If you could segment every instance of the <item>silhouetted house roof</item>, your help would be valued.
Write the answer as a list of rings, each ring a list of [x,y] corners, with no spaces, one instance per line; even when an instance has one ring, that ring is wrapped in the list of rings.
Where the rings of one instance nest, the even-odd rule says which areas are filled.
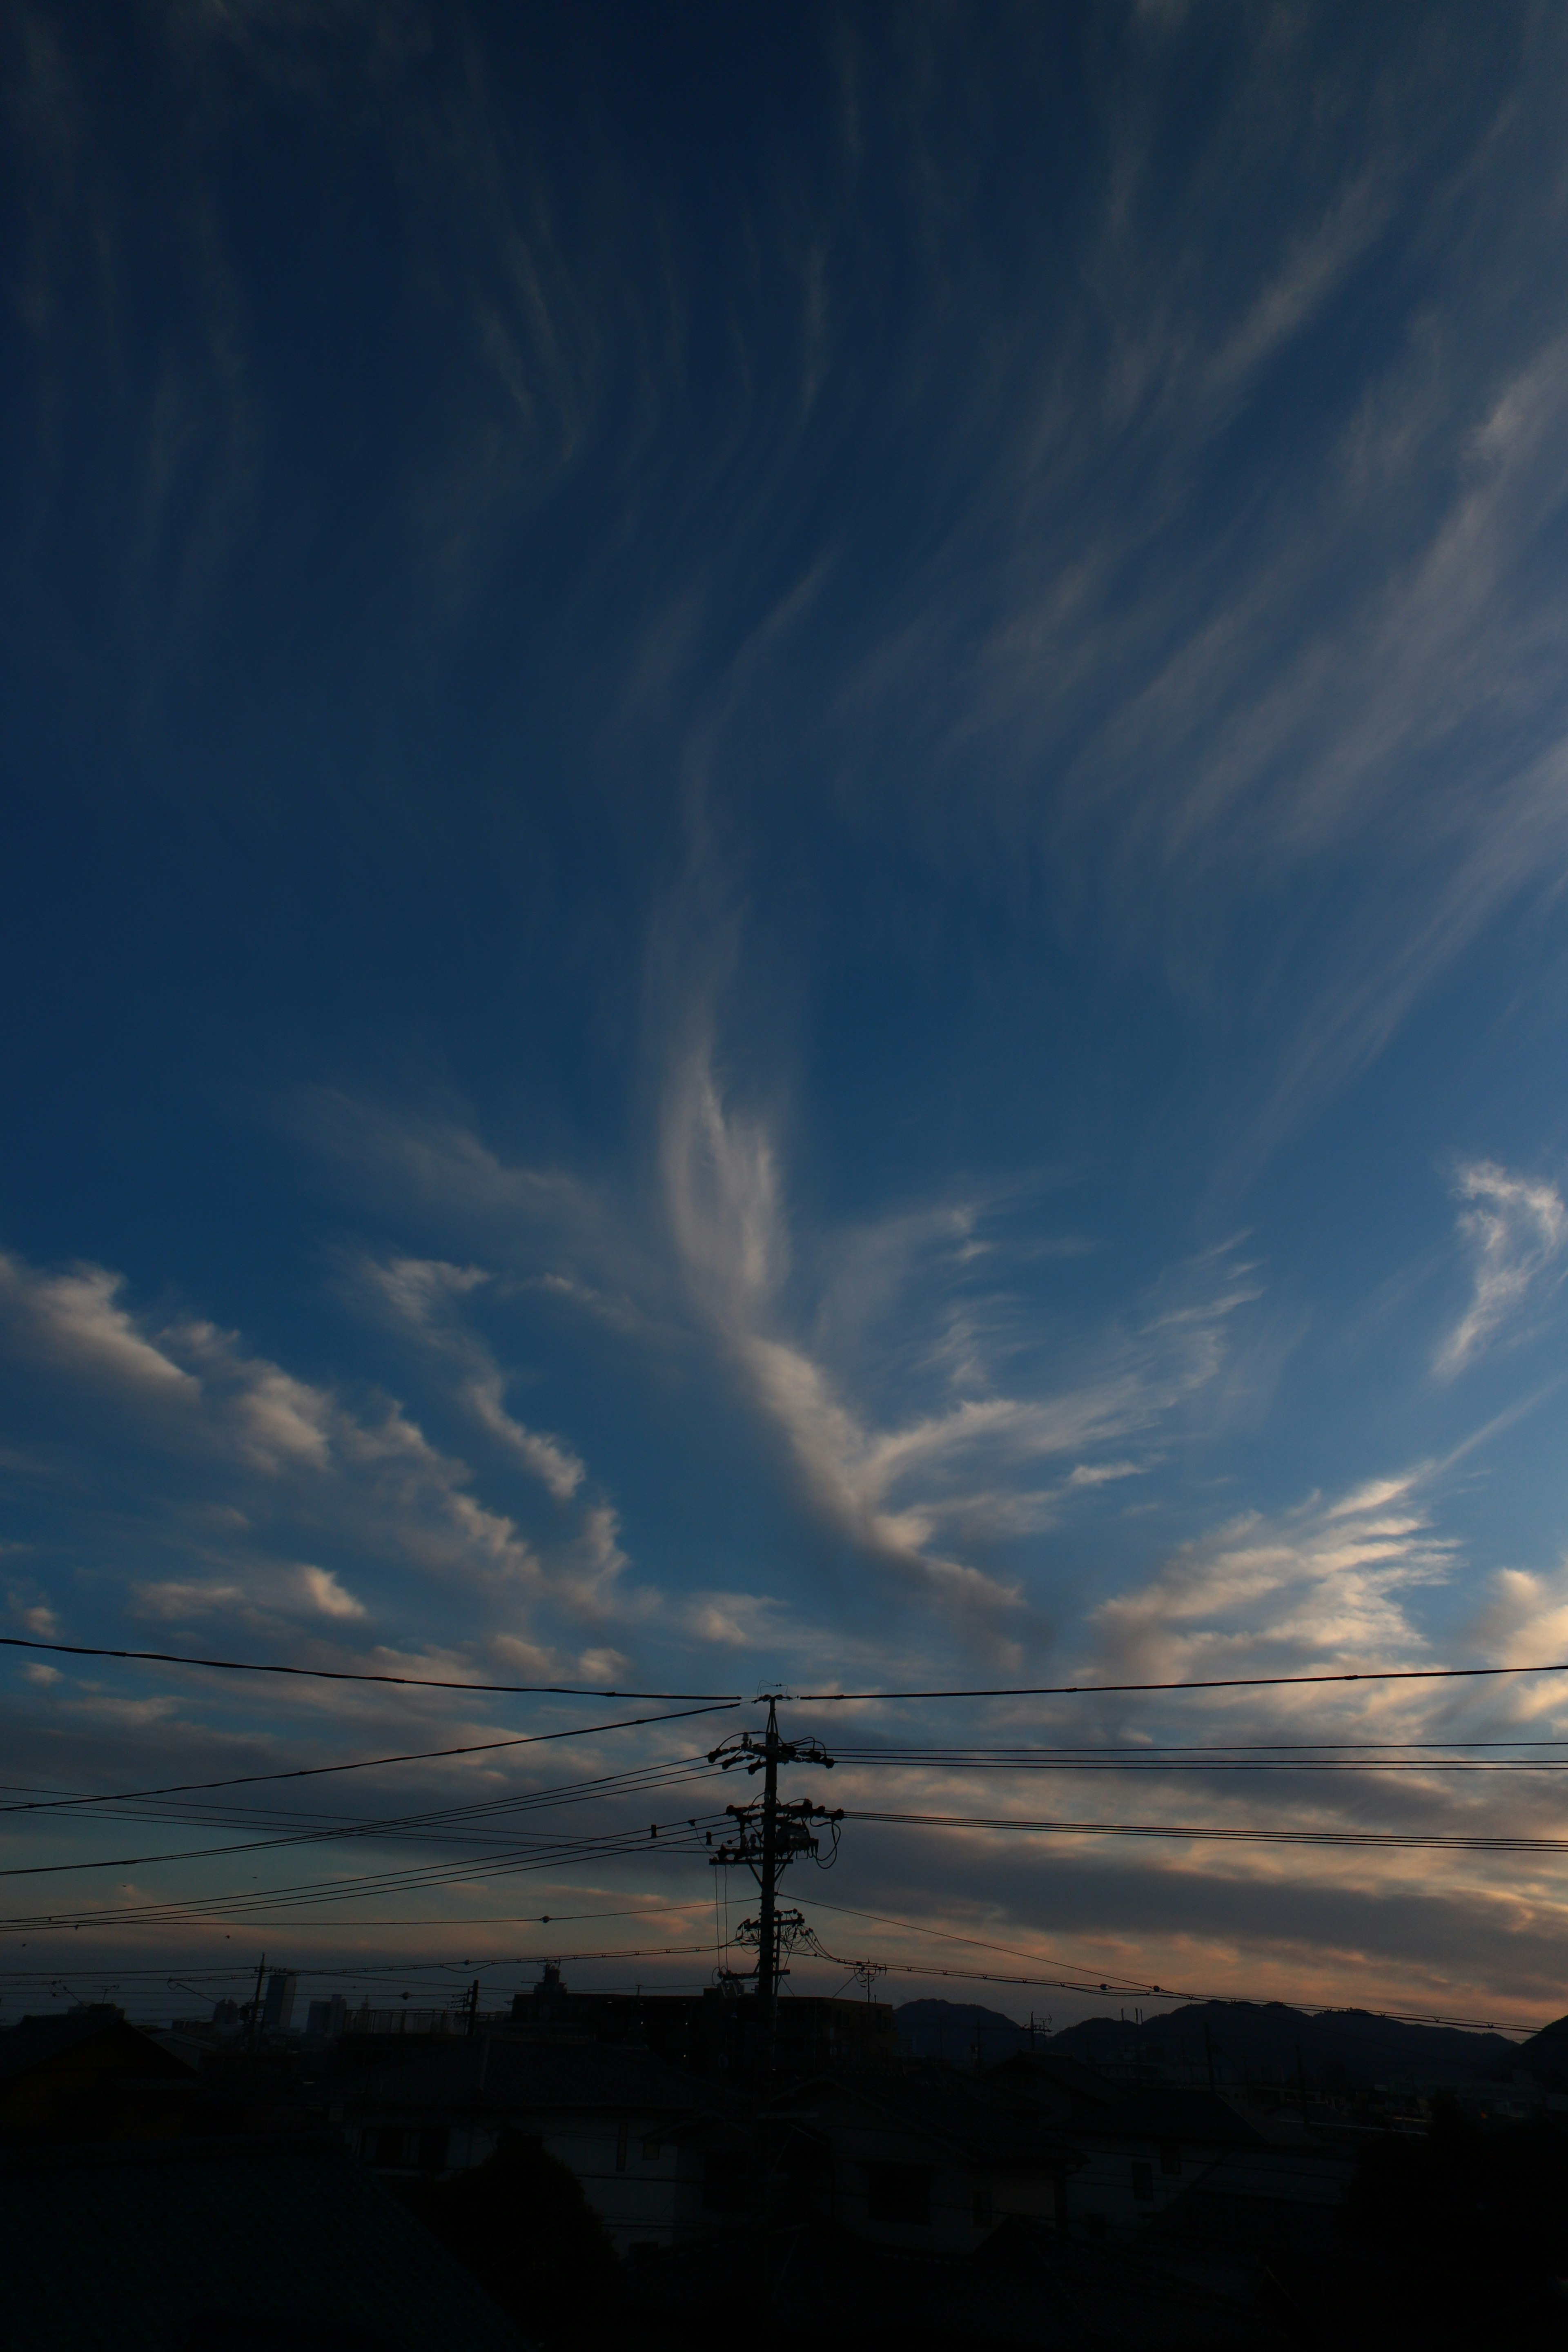
[[[984,2077],[965,2076],[947,2069],[934,2068],[904,2076],[823,2076],[792,2087],[772,2102],[768,2112],[805,2124],[844,2117],[850,2109],[873,2116],[912,2139],[940,2142],[965,2162],[989,2167],[1012,2166],[1026,2169],[1056,2168],[1064,2158],[1060,2142],[1037,2116],[998,2095]]]
[[[1331,2151],[1310,2147],[1298,2151],[1278,2148],[1226,2151],[1207,2168],[1196,2184],[1173,2199],[1146,2229],[1140,2242],[1152,2254],[1163,2252],[1235,2270],[1258,2269],[1269,2263],[1342,2265],[1354,2251],[1345,2231],[1344,2206],[1355,2167]]]
[[[1205,2088],[1173,2085],[1145,2084],[1131,2086],[1079,2121],[1076,2127],[1098,2139],[1178,2142],[1212,2149],[1256,2149],[1270,2145],[1275,2136],[1247,2118],[1222,2095]]]
[[[1047,2049],[1037,2052],[1020,2052],[986,2069],[983,2079],[997,2092],[1035,2105],[1053,2114],[1083,2113],[1100,2109],[1121,2096],[1121,2086],[1070,2053]]]
[[[95,2137],[120,2131],[155,2131],[174,2127],[184,2107],[178,2101],[172,2109],[168,2093],[193,2090],[195,2079],[190,2067],[125,2020],[120,2010],[103,2005],[54,2015],[29,2016],[0,2032],[0,2129]]]
[[[411,2042],[396,2054],[378,2054],[362,2066],[352,2040],[341,2046],[331,2080],[331,2095],[375,2105],[498,2111],[581,2111],[594,2109],[692,2116],[712,2106],[712,2089],[644,2051],[625,2045],[512,2041],[499,2035],[479,2035],[468,2040]]]
[[[473,2279],[334,2140],[268,2137],[63,2146],[45,2143],[0,2156],[0,2274],[5,2340],[22,2352],[523,2352],[520,2334]]]

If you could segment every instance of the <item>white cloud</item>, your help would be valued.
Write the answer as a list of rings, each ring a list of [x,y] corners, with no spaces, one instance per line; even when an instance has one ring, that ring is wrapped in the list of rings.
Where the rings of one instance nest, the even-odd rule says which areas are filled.
[[[777,1153],[763,1123],[726,1109],[706,1047],[700,1045],[679,1060],[664,1107],[662,1167],[671,1228],[698,1301],[746,1375],[754,1400],[784,1439],[810,1506],[869,1559],[907,1577],[992,1643],[1021,1629],[1029,1616],[1021,1587],[956,1557],[940,1540],[945,1524],[1003,1527],[1039,1519],[1037,1497],[1021,1503],[1013,1487],[1017,1466],[1128,1436],[1211,1380],[1222,1358],[1225,1318],[1258,1293],[1248,1273],[1222,1251],[1203,1264],[1178,1297],[1159,1299],[1132,1331],[1100,1338],[1083,1361],[1080,1383],[1043,1394],[959,1392],[984,1386],[983,1318],[970,1318],[962,1348],[921,1348],[948,1376],[940,1402],[893,1427],[879,1428],[803,1339],[787,1329],[786,1293],[790,1259]],[[857,1300],[847,1318],[825,1307],[815,1318],[819,1334],[859,1326],[867,1314],[868,1284],[838,1265]],[[940,1228],[969,1270],[989,1255],[974,1247],[973,1218],[947,1211]],[[889,1252],[872,1237],[870,1293],[888,1292]],[[977,1466],[988,1475],[988,1487],[974,1489]]]
[[[722,1647],[773,1650],[777,1644],[785,1605],[771,1596],[731,1591],[700,1591],[690,1594],[682,1605],[682,1618],[689,1631],[698,1640]]]
[[[0,1372],[57,1431],[43,1477],[53,1486],[67,1525],[79,1514],[81,1549],[91,1558],[108,1510],[117,1510],[116,1562],[137,1607],[165,1618],[237,1614],[284,1622],[300,1612],[345,1627],[368,1614],[370,1587],[379,1614],[403,1578],[404,1607],[420,1614],[419,1586],[459,1580],[477,1615],[498,1610],[508,1631],[533,1635],[520,1620],[544,1610],[600,1622],[616,1611],[640,1612],[645,1599],[627,1591],[615,1512],[601,1501],[541,1544],[484,1495],[475,1468],[436,1444],[398,1402],[374,1394],[353,1400],[248,1351],[237,1334],[194,1318],[155,1325],[125,1304],[123,1277],[94,1266],[55,1275],[0,1258]],[[528,1430],[504,1412],[500,1374],[477,1343],[464,1354],[458,1333],[458,1397],[563,1503],[579,1496],[584,1467],[560,1441]],[[407,1296],[463,1292],[467,1274],[406,1263],[393,1270]],[[314,1553],[343,1563],[331,1570],[297,1563]]]
[[[658,1605],[658,1594],[647,1587],[635,1595],[623,1591],[621,1581],[629,1561],[619,1542],[619,1517],[610,1506],[601,1503],[585,1509],[578,1532],[566,1548],[565,1558],[571,1561],[571,1578],[562,1580],[563,1599],[574,1612],[589,1616],[607,1617],[613,1608],[626,1616],[643,1615]]]
[[[165,1580],[138,1584],[132,1589],[142,1611],[163,1619],[184,1621],[200,1615],[235,1612],[246,1605],[249,1597],[245,1588],[234,1582]]]
[[[589,1235],[596,1250],[602,1244],[603,1208],[591,1188],[566,1171],[504,1162],[464,1124],[451,1118],[411,1117],[333,1090],[301,1091],[277,1108],[279,1118],[303,1143],[343,1172],[358,1204],[368,1200],[436,1214],[444,1229],[491,1240],[514,1238],[520,1229],[548,1234],[568,1245],[577,1236]],[[446,1268],[447,1278],[469,1269]]]
[[[208,1398],[226,1402],[230,1433],[258,1465],[276,1475],[286,1467],[326,1468],[331,1458],[333,1409],[331,1398],[271,1363],[245,1355],[236,1336],[205,1322],[191,1321],[170,1328],[164,1341],[198,1368]]]
[[[1436,1533],[1418,1497],[1419,1472],[1373,1482],[1330,1502],[1317,1496],[1277,1517],[1246,1512],[1174,1554],[1152,1579],[1101,1603],[1089,1623],[1094,1663],[1083,1678],[1110,1681],[1199,1679],[1237,1675],[1361,1669],[1370,1663],[1421,1663],[1426,1654],[1426,1635],[1408,1605],[1415,1591],[1447,1580],[1455,1568],[1455,1547]]]
[[[72,1373],[158,1398],[195,1393],[193,1377],[148,1339],[117,1300],[124,1287],[123,1278],[98,1266],[80,1266],[58,1276],[40,1276],[14,1258],[0,1254],[0,1313],[12,1327],[14,1343]]]
[[[1302,121],[1270,31],[1252,49],[1174,214],[1157,215],[1144,95],[1133,107],[1083,272],[1096,299],[1095,358],[1052,362],[976,466],[951,532],[855,638],[835,709],[836,761],[864,823],[868,772],[899,779],[877,814],[888,828],[910,826],[934,866],[976,873],[1008,904],[1021,856],[1048,860],[1080,952],[1092,907],[1122,949],[1203,1006],[1244,1003],[1260,1056],[1245,1076],[1259,1096],[1247,1167],[1384,1050],[1415,1003],[1513,899],[1558,888],[1568,867],[1568,746],[1563,700],[1568,599],[1551,553],[1568,478],[1568,350],[1560,299],[1539,299],[1538,226],[1521,218],[1511,191],[1543,131],[1540,90],[1473,124],[1474,150],[1429,163],[1444,264],[1431,300],[1397,316],[1315,408],[1311,433],[1237,441],[1236,496],[1215,497],[1216,436],[1386,232],[1403,234],[1401,194],[1432,131],[1418,105],[1342,152],[1331,175],[1300,155],[1288,202],[1276,169],[1241,241],[1231,231],[1238,182],[1257,168],[1258,121]],[[1027,328],[989,320],[997,379],[1027,377]],[[1258,926],[1294,908],[1278,954],[1258,951]]]
[[[1468,1633],[1475,1654],[1495,1664],[1544,1664],[1568,1660],[1568,1562],[1553,1572],[1541,1573],[1511,1569],[1499,1570],[1489,1579],[1486,1597]],[[1518,1695],[1526,1704],[1560,1708],[1561,1699],[1552,1682],[1531,1687],[1526,1683]]]
[[[480,1425],[503,1443],[561,1504],[572,1501],[586,1476],[586,1465],[569,1445],[553,1434],[531,1430],[506,1410],[507,1376],[486,1342],[459,1316],[460,1302],[491,1281],[488,1270],[471,1265],[459,1267],[442,1261],[400,1257],[384,1262],[366,1261],[361,1268],[362,1286],[379,1297],[399,1321],[459,1370],[458,1396]]]
[[[706,1041],[679,1057],[666,1099],[661,1133],[665,1192],[677,1242],[689,1275],[730,1324],[739,1328],[770,1299],[787,1268],[788,1254],[776,1158],[770,1137],[760,1122],[725,1110],[712,1067]]]
[[[489,1647],[494,1657],[503,1665],[527,1675],[531,1680],[541,1681],[560,1678],[559,1663],[553,1651],[510,1633],[499,1633],[491,1637]]]
[[[476,1418],[511,1449],[559,1503],[568,1502],[575,1496],[586,1475],[586,1465],[569,1446],[552,1435],[530,1429],[507,1412],[504,1405],[505,1376],[498,1369],[480,1374],[466,1384],[464,1393]]]
[[[629,1662],[625,1654],[613,1648],[601,1646],[582,1651],[577,1660],[577,1672],[584,1680],[611,1682],[623,1679],[627,1673]]]
[[[298,1571],[298,1581],[309,1606],[326,1616],[339,1620],[363,1618],[367,1613],[363,1604],[343,1588],[333,1572],[311,1565],[302,1565]]]
[[[1209,384],[1215,394],[1227,399],[1287,341],[1300,331],[1364,252],[1387,220],[1389,198],[1368,174],[1356,182],[1334,203],[1324,218],[1298,239],[1275,277],[1258,293],[1248,314],[1209,364]]]
[[[1479,1356],[1532,1298],[1563,1280],[1560,1264],[1568,1238],[1568,1213],[1557,1187],[1544,1180],[1518,1176],[1491,1162],[1475,1162],[1459,1169],[1455,1187],[1458,1198],[1466,1204],[1456,1222],[1472,1261],[1472,1295],[1467,1309],[1436,1350],[1433,1369],[1439,1378],[1453,1378]]]

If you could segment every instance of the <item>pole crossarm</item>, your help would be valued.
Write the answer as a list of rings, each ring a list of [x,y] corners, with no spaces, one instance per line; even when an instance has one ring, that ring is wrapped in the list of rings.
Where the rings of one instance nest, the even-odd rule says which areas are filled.
[[[757,1945],[756,1990],[763,2022],[772,2029],[778,1980],[788,1945],[801,1928],[788,1925],[799,1916],[777,1912],[777,1879],[790,1863],[804,1854],[820,1861],[821,1843],[815,1824],[827,1824],[836,1853],[842,1813],[808,1798],[781,1804],[778,1796],[779,1766],[805,1761],[831,1769],[835,1760],[815,1737],[788,1742],[779,1736],[775,1699],[769,1698],[766,1728],[760,1737],[748,1730],[722,1743],[710,1754],[709,1762],[764,1775],[762,1794],[745,1803],[727,1807],[735,1829],[710,1857],[714,1867],[746,1866],[752,1870],[761,1891],[760,1916],[743,1926],[744,1939]]]

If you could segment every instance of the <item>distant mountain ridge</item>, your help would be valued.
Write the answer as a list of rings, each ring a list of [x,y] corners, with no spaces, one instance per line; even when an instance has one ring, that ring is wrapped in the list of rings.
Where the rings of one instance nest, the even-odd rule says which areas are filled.
[[[981,2065],[994,2064],[1030,2046],[1030,2032],[1013,2019],[983,2005],[928,1998],[900,2004],[894,2013],[899,2046],[910,2055],[936,2059],[963,2069],[974,2065],[977,2043]],[[1037,2035],[1037,2046],[1045,2046],[1045,2036]]]
[[[1507,2079],[1514,2073],[1527,2074],[1549,2091],[1568,2091],[1568,2017],[1561,2018],[1546,2026],[1521,2044],[1511,2046],[1506,2059],[1490,2071],[1493,2079]]]
[[[1181,2081],[1216,2083],[1303,2084],[1310,2089],[1369,2088],[1378,2084],[1504,2079],[1516,2071],[1568,2078],[1568,2018],[1521,2046],[1494,2032],[1436,2025],[1405,2023],[1354,2009],[1310,2014],[1284,2004],[1209,2001],[1142,2018],[1093,2017],[1036,2042],[1104,2070]],[[895,2013],[900,2045],[910,2053],[963,2067],[997,2063],[1030,2046],[1029,2029],[987,2007],[931,2000],[904,2003]]]

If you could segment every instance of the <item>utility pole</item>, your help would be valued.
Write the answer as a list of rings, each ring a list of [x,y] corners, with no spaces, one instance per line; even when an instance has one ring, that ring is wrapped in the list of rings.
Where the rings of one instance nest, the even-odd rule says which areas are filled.
[[[769,1696],[766,1728],[760,1740],[748,1731],[710,1752],[709,1762],[721,1762],[725,1770],[741,1764],[749,1774],[763,1773],[762,1798],[726,1808],[736,1824],[731,1837],[710,1856],[716,1868],[743,1864],[751,1869],[761,1891],[756,1980],[760,2021],[770,2033],[774,2021],[779,1978],[783,1973],[780,1947],[782,1921],[777,1907],[777,1881],[784,1869],[800,1853],[818,1854],[819,1840],[811,1824],[820,1821],[829,1825],[836,1847],[841,1814],[806,1799],[780,1806],[778,1796],[779,1766],[795,1762],[814,1762],[832,1769],[834,1760],[815,1737],[787,1742],[778,1733],[776,1696]]]
[[[877,1979],[887,1973],[887,1965],[866,1959],[855,1962],[852,1972],[855,1979],[864,1987],[868,2006],[872,2002],[874,1986]]]
[[[252,2006],[248,2046],[254,2051],[258,2042],[261,2017],[263,1979],[266,1964],[266,1958],[264,1951],[258,1962],[255,1997]]]
[[[776,1701],[770,1697],[764,1744],[762,1851],[760,1937],[757,1978],[758,1996],[764,2021],[771,2022],[775,1989],[778,1956],[775,1949],[775,1906],[777,1867],[777,1780],[780,1745],[776,1719]]]

